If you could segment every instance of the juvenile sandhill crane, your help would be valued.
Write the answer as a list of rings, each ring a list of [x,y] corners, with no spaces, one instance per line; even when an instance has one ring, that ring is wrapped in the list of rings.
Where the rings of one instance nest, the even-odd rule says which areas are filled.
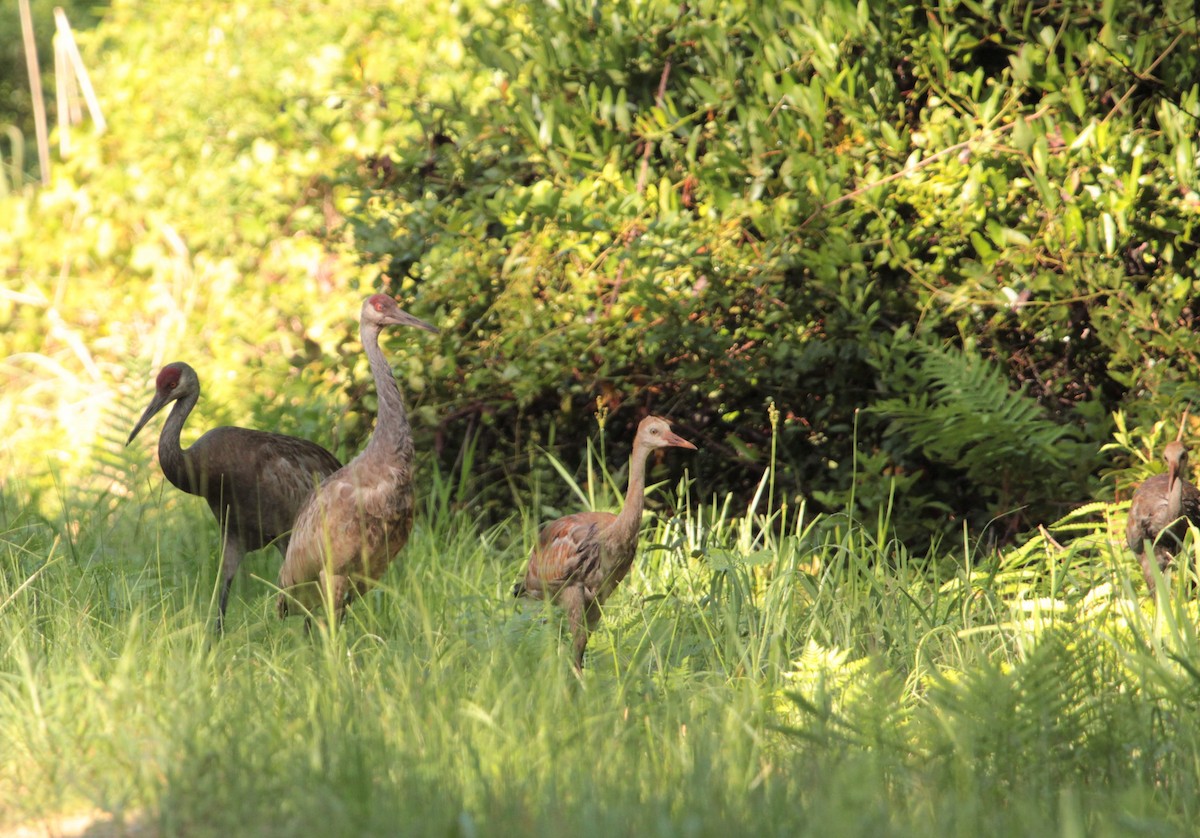
[[[628,487],[622,511],[617,515],[607,512],[580,512],[557,519],[544,527],[531,554],[525,579],[514,586],[513,596],[554,601],[566,611],[574,643],[575,669],[581,673],[589,632],[594,630],[600,619],[600,608],[630,570],[636,553],[644,500],[646,459],[652,450],[667,447],[696,448],[693,444],[673,433],[668,422],[658,416],[647,416],[638,427],[629,464]]]
[[[1167,464],[1167,473],[1151,476],[1139,486],[1132,499],[1126,530],[1127,543],[1139,560],[1149,591],[1153,595],[1156,587],[1151,567],[1152,556],[1160,572],[1166,569],[1186,534],[1189,521],[1200,526],[1200,491],[1187,480],[1187,450],[1181,440],[1182,424],[1179,436],[1165,447],[1163,456]],[[1150,542],[1152,549],[1146,550],[1146,542]]]
[[[194,369],[184,362],[174,362],[162,368],[156,379],[154,396],[125,443],[130,444],[149,420],[171,401],[176,402],[163,426],[158,443],[159,464],[168,481],[182,491],[205,498],[219,525],[223,542],[222,582],[216,628],[221,633],[232,583],[244,554],[273,544],[286,555],[289,532],[300,509],[319,481],[342,466],[335,456],[316,443],[280,434],[228,426],[209,429],[186,450],[181,449],[180,436],[184,423],[200,397],[200,385]]]
[[[363,302],[360,318],[360,333],[377,391],[378,407],[376,427],[365,449],[344,467],[327,478],[300,511],[279,577],[278,615],[284,619],[297,604],[311,614],[322,601],[323,591],[330,591],[335,620],[339,621],[352,598],[365,592],[381,576],[408,539],[413,524],[414,500],[412,472],[414,447],[404,402],[390,367],[379,346],[378,337],[385,325],[414,326],[437,334],[437,328],[403,311],[389,295],[375,294]]]

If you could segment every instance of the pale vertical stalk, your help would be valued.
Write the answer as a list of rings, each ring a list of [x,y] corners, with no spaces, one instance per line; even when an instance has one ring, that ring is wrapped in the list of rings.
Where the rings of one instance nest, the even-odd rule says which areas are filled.
[[[45,108],[42,92],[39,66],[31,14],[28,0],[18,0],[26,58],[26,62],[29,76],[34,116],[41,181],[44,186],[50,185],[50,161]]]
[[[60,149],[60,157],[66,158],[70,155],[69,114],[67,87],[69,76],[62,43],[60,36],[56,33],[53,42],[56,100],[56,114],[59,133]]]
[[[106,121],[100,108],[99,102],[65,14],[61,8],[55,8],[56,29],[63,41],[65,52],[73,71],[73,82],[77,81],[95,126],[96,132],[103,132],[106,128]],[[76,122],[81,122],[81,114],[74,116]],[[73,108],[78,108],[78,104],[73,104]]]

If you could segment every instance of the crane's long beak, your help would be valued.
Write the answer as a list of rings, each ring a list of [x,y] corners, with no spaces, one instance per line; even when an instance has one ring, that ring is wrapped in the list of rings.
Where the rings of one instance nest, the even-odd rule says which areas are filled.
[[[681,447],[687,449],[696,450],[696,446],[690,442],[684,439],[673,432],[668,432],[663,438],[664,443],[669,446]]]
[[[400,325],[417,327],[435,334],[439,334],[440,330],[428,323],[414,316],[403,310],[398,309],[396,315],[387,319],[387,325]]]
[[[160,393],[156,392],[154,397],[131,432],[125,445],[128,446],[150,419],[168,403],[169,399],[164,398]]]
[[[1167,478],[1168,476],[1168,492],[1175,486],[1175,483],[1179,476],[1178,473],[1178,465],[1176,461],[1172,460],[1168,462]]]

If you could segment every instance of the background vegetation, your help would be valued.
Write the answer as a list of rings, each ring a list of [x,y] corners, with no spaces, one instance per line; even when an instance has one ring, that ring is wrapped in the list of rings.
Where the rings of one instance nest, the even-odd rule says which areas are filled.
[[[880,11],[848,3],[707,4],[570,2],[505,6],[470,3],[410,17],[384,5],[348,14],[310,3],[306,14],[201,4],[167,21],[133,3],[115,3],[89,49],[114,128],[59,165],[54,188],[4,203],[3,249],[9,254],[4,305],[6,377],[44,410],[69,402],[80,443],[94,439],[110,391],[173,357],[202,358],[212,420],[254,420],[355,448],[365,434],[362,362],[354,342],[353,299],[382,286],[446,327],[442,342],[395,350],[417,409],[422,446],[449,464],[475,446],[478,503],[502,519],[512,485],[527,486],[530,442],[581,451],[598,397],[609,409],[615,438],[623,439],[646,410],[668,413],[702,444],[696,468],[707,488],[747,496],[761,475],[771,437],[767,406],[779,409],[779,489],[790,498],[873,516],[891,503],[899,536],[914,547],[1001,519],[990,533],[1005,539],[1101,492],[1097,477],[1117,463],[1100,456],[1118,410],[1140,428],[1192,399],[1198,90],[1190,6],[955,2]],[[8,421],[41,438],[53,427],[28,410]]]
[[[1196,616],[1175,597],[1152,606],[1118,541],[1128,487],[1148,473],[1194,391],[1200,101],[1195,9],[1181,4],[944,2],[880,8],[846,2],[414,4],[150,4],[116,0],[83,44],[111,129],[81,136],[49,187],[0,199],[0,512],[0,739],[12,743],[0,763],[0,825],[87,806],[186,835],[250,824],[268,834],[326,817],[356,833],[426,822],[430,831],[613,829],[1012,834],[1053,823],[1064,834],[1186,829],[1196,818]],[[146,445],[122,446],[160,364],[179,358],[197,367],[206,391],[191,430],[230,422],[300,434],[350,456],[369,433],[375,406],[353,319],[362,295],[384,288],[444,332],[386,345],[411,407],[430,504],[405,564],[342,632],[310,643],[268,618],[269,586],[243,579],[230,638],[212,645],[206,633],[216,538],[205,512],[163,486]],[[556,621],[513,610],[504,597],[541,519],[584,504],[612,505],[631,429],[647,410],[667,414],[702,450],[655,464],[656,505],[680,512],[649,537],[643,571],[614,603],[579,685],[562,659]],[[254,572],[270,581],[275,559],[262,555]]]

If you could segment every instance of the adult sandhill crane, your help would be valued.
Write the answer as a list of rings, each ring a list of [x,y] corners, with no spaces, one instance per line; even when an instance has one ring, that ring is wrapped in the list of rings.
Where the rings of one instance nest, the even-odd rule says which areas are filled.
[[[176,402],[163,426],[158,443],[159,464],[168,481],[182,491],[205,498],[219,525],[223,542],[222,582],[216,628],[221,633],[233,579],[244,554],[273,544],[286,555],[289,532],[300,509],[319,481],[342,466],[335,456],[316,443],[280,434],[228,426],[210,429],[184,451],[179,440],[184,423],[200,397],[200,384],[195,370],[184,362],[174,362],[163,367],[156,378],[154,397],[131,432],[126,444],[131,443],[148,421],[168,403]]]
[[[336,620],[341,618],[351,598],[362,593],[380,578],[408,539],[413,524],[414,500],[412,472],[414,448],[404,402],[390,367],[379,346],[378,337],[383,328],[390,325],[414,326],[437,334],[438,329],[402,310],[391,297],[378,293],[365,300],[360,314],[360,334],[377,390],[378,407],[376,427],[365,449],[351,462],[327,478],[300,511],[279,577],[278,615],[283,619],[297,604],[311,614],[322,601],[323,591],[329,590]]]
[[[656,416],[647,416],[638,427],[629,464],[628,487],[622,511],[617,515],[607,512],[580,512],[557,519],[544,527],[531,553],[525,579],[513,587],[513,596],[554,601],[566,611],[574,642],[575,668],[581,673],[589,632],[594,630],[600,619],[600,608],[630,570],[636,553],[644,500],[646,459],[652,450],[671,446],[695,450],[694,445],[672,432],[668,421]]]
[[[1156,587],[1151,567],[1151,555],[1157,563],[1160,572],[1166,568],[1177,551],[1187,531],[1189,521],[1200,526],[1200,491],[1187,480],[1187,450],[1181,439],[1183,429],[1181,424],[1179,436],[1165,447],[1163,456],[1167,464],[1167,474],[1153,475],[1141,484],[1132,497],[1126,532],[1127,543],[1139,560],[1149,590],[1152,595]],[[1146,550],[1146,542],[1150,542],[1152,549]]]

